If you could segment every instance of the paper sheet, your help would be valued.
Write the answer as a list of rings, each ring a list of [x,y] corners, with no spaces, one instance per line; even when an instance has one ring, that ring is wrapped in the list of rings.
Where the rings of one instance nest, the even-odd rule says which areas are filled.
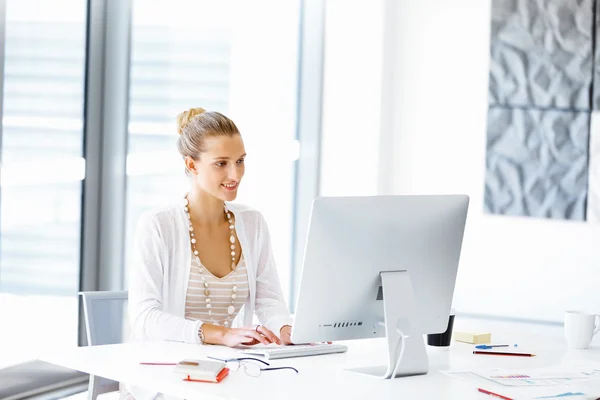
[[[502,386],[518,387],[539,386],[550,386],[565,385],[585,383],[592,380],[600,380],[600,365],[588,365],[570,366],[561,365],[532,369],[513,369],[515,370],[503,369],[469,370],[457,371],[442,371],[447,375],[459,378],[483,381],[489,381]]]
[[[600,363],[585,362],[581,364],[567,365],[558,365],[538,368],[492,369],[441,371],[446,375],[468,381],[481,388],[514,400],[541,400],[554,399],[577,400],[600,400]]]
[[[498,390],[494,389],[490,390],[491,391],[513,400],[548,400],[553,399],[576,400],[597,400],[598,396],[591,394],[596,392],[583,389],[559,389],[555,387],[551,389],[547,388],[536,387],[518,388],[513,387],[511,388],[502,388]]]

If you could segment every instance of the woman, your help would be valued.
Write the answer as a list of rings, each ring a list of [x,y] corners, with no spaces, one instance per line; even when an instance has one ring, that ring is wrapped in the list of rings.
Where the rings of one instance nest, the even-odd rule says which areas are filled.
[[[129,288],[129,312],[133,340],[167,340],[198,344],[218,344],[232,347],[242,344],[291,344],[291,318],[283,297],[273,256],[268,228],[263,216],[259,212],[244,206],[228,203],[235,199],[244,173],[244,161],[246,154],[241,136],[234,122],[218,112],[207,112],[200,108],[193,108],[178,115],[178,149],[184,159],[186,172],[190,178],[190,189],[180,203],[161,210],[143,215],[138,222],[135,238],[134,260]],[[153,398],[133,388],[127,388],[137,398]],[[254,313],[258,317],[259,325],[252,325]]]

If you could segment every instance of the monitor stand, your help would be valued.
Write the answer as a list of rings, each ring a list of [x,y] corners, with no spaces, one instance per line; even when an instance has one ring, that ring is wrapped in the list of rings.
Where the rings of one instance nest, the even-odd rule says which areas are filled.
[[[383,287],[384,317],[387,345],[387,351],[388,365],[352,368],[346,370],[378,378],[387,379],[398,377],[426,374],[428,372],[429,364],[423,337],[423,331],[419,330],[415,297],[408,271],[388,271],[380,273]]]

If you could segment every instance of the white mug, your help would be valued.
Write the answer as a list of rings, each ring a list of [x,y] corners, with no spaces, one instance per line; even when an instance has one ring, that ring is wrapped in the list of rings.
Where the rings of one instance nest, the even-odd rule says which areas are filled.
[[[600,315],[598,315],[581,311],[566,311],[564,324],[565,328],[565,335],[568,347],[572,349],[585,349],[589,348],[592,338],[600,329]]]

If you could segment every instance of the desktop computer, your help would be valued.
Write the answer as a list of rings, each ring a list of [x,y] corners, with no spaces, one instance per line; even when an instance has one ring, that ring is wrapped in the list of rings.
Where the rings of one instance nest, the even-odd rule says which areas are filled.
[[[387,365],[348,369],[351,371],[381,378],[389,378],[428,373],[428,363],[423,334],[445,332],[448,323],[466,221],[469,199],[467,195],[391,195],[356,197],[319,197],[313,201],[292,333],[292,343],[302,343],[385,337],[387,341]]]

